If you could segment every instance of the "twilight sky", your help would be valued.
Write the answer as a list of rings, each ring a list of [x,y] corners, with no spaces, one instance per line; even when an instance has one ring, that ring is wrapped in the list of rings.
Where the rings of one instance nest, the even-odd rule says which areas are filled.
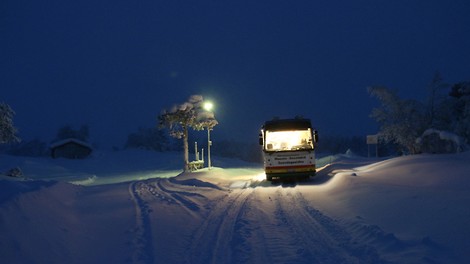
[[[278,0],[254,1],[202,0],[194,1],[172,0],[83,0],[79,1],[59,0],[3,0],[0,4],[0,99],[17,111],[14,122],[20,131],[20,137],[27,140],[36,137],[49,141],[55,136],[58,128],[66,124],[78,127],[83,124],[89,124],[91,140],[102,145],[123,145],[128,133],[140,127],[156,126],[156,117],[163,109],[184,101],[192,94],[199,94],[215,102],[215,115],[219,122],[212,135],[214,139],[237,139],[256,142],[259,128],[264,121],[274,116],[289,117],[300,115],[311,118],[320,134],[363,135],[376,133],[376,123],[368,117],[377,102],[367,94],[366,87],[373,85],[384,85],[398,90],[402,97],[423,98],[435,72],[439,70],[445,82],[452,83],[470,80],[470,4],[469,0],[389,1],[384,0],[326,1],[309,0],[283,1]]]

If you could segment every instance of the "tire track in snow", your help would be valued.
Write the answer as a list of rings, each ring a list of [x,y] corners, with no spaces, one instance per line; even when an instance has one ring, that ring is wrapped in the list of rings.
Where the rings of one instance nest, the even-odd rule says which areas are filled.
[[[245,205],[254,191],[253,189],[237,189],[228,194],[212,208],[203,222],[193,235],[189,249],[189,263],[232,263],[234,254],[232,242],[237,224],[242,220],[240,218],[243,213]]]
[[[155,201],[184,209],[194,216],[199,218],[200,204],[200,200],[208,200],[205,196],[201,194],[201,189],[199,188],[195,191],[193,186],[174,184],[167,179],[152,180],[133,182],[129,184],[129,192],[131,199],[134,203],[135,211],[135,226],[131,230],[134,236],[130,244],[132,248],[132,254],[127,261],[130,263],[154,263],[155,260],[154,253],[152,226],[150,213],[152,212],[151,206]]]
[[[204,195],[200,194],[201,190],[197,188],[197,192],[195,191],[195,187],[184,185],[175,184],[171,183],[168,179],[158,179],[150,181],[140,182],[140,184],[148,190],[146,199],[151,200],[155,200],[159,201],[164,202],[170,205],[175,205],[179,206],[187,211],[194,216],[200,209],[200,200],[208,200]]]
[[[169,199],[171,199],[175,202],[180,204],[184,208],[185,208],[191,212],[195,212],[200,210],[199,204],[195,202],[188,197],[202,198],[206,198],[204,196],[198,193],[189,191],[184,191],[184,188],[188,187],[181,185],[174,187],[172,183],[167,179],[162,179],[157,181],[153,185],[158,191],[161,194],[165,196]]]
[[[295,242],[290,235],[289,231],[274,214],[273,203],[270,196],[263,192],[258,191],[255,187],[252,198],[245,204],[245,208],[241,213],[241,217],[237,224],[234,242],[238,243],[234,247],[235,252],[234,257],[235,263],[297,263],[291,256],[289,248]]]
[[[358,245],[353,242],[351,237],[344,227],[331,218],[325,215],[318,210],[310,206],[300,192],[296,189],[281,189],[276,192],[276,215],[288,224],[292,235],[296,237],[297,244],[304,246],[297,251],[300,255],[302,262],[315,263],[383,263],[384,261],[380,259],[375,248],[365,245]]]
[[[189,249],[188,263],[352,263],[382,263],[374,248],[367,246],[355,244],[346,230],[337,222],[310,206],[298,190],[279,187],[275,192],[266,192],[262,189],[253,188],[239,189],[231,192],[217,203],[210,211],[206,218],[193,235]]]
[[[127,262],[132,263],[154,263],[154,252],[151,227],[149,214],[151,211],[149,208],[148,204],[143,197],[145,193],[149,193],[149,190],[143,182],[133,182],[129,184],[129,194],[135,206],[135,227],[131,230],[134,235],[132,242],[131,240],[132,254]]]
[[[315,241],[310,242],[311,238],[303,234],[309,227],[307,221],[304,226],[301,221],[306,219],[304,217],[295,222],[293,219],[297,217],[303,208],[298,208],[293,205],[289,197],[286,196],[285,191],[279,188],[273,192],[272,191],[266,192],[262,189],[255,189],[251,198],[246,204],[237,223],[234,241],[238,244],[234,246],[234,263],[344,263],[343,261],[337,262],[329,262],[321,261],[312,255],[306,248],[315,246],[318,247]]]

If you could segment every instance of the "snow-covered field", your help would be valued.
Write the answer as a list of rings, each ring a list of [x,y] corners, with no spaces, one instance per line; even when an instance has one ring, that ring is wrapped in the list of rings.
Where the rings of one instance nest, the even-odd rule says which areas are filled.
[[[470,263],[470,164],[470,152],[448,155],[419,155],[377,160],[347,155],[328,156],[317,161],[321,167],[317,176],[309,181],[275,183],[265,182],[261,164],[252,164],[226,159],[214,158],[214,169],[182,174],[179,169],[182,157],[180,153],[160,153],[141,151],[100,152],[86,160],[74,160],[16,157],[0,155],[0,172],[19,166],[28,180],[17,180],[3,175],[0,180],[0,257],[2,263],[450,263]]]

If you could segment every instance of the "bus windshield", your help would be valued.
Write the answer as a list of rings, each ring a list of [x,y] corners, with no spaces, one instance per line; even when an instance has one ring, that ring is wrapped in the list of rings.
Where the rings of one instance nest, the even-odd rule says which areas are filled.
[[[282,131],[271,131],[267,130],[265,136],[266,141],[265,148],[266,151],[285,151],[306,150],[310,150],[314,148],[313,146],[311,129],[309,128],[304,130]]]

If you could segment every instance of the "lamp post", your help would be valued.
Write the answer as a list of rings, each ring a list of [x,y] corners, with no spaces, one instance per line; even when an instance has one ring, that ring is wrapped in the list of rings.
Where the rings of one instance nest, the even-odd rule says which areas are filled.
[[[210,151],[212,143],[210,139],[210,131],[212,130],[210,126],[208,125],[207,129],[208,135],[208,152],[207,150],[208,156],[208,168],[210,171],[211,167],[211,153]],[[211,111],[213,107],[213,104],[211,102],[208,102],[204,103],[204,109],[207,111]]]
[[[211,128],[209,127],[207,128],[208,134],[208,167],[209,171],[211,168],[211,151],[210,151],[212,143],[210,139],[210,132]]]

